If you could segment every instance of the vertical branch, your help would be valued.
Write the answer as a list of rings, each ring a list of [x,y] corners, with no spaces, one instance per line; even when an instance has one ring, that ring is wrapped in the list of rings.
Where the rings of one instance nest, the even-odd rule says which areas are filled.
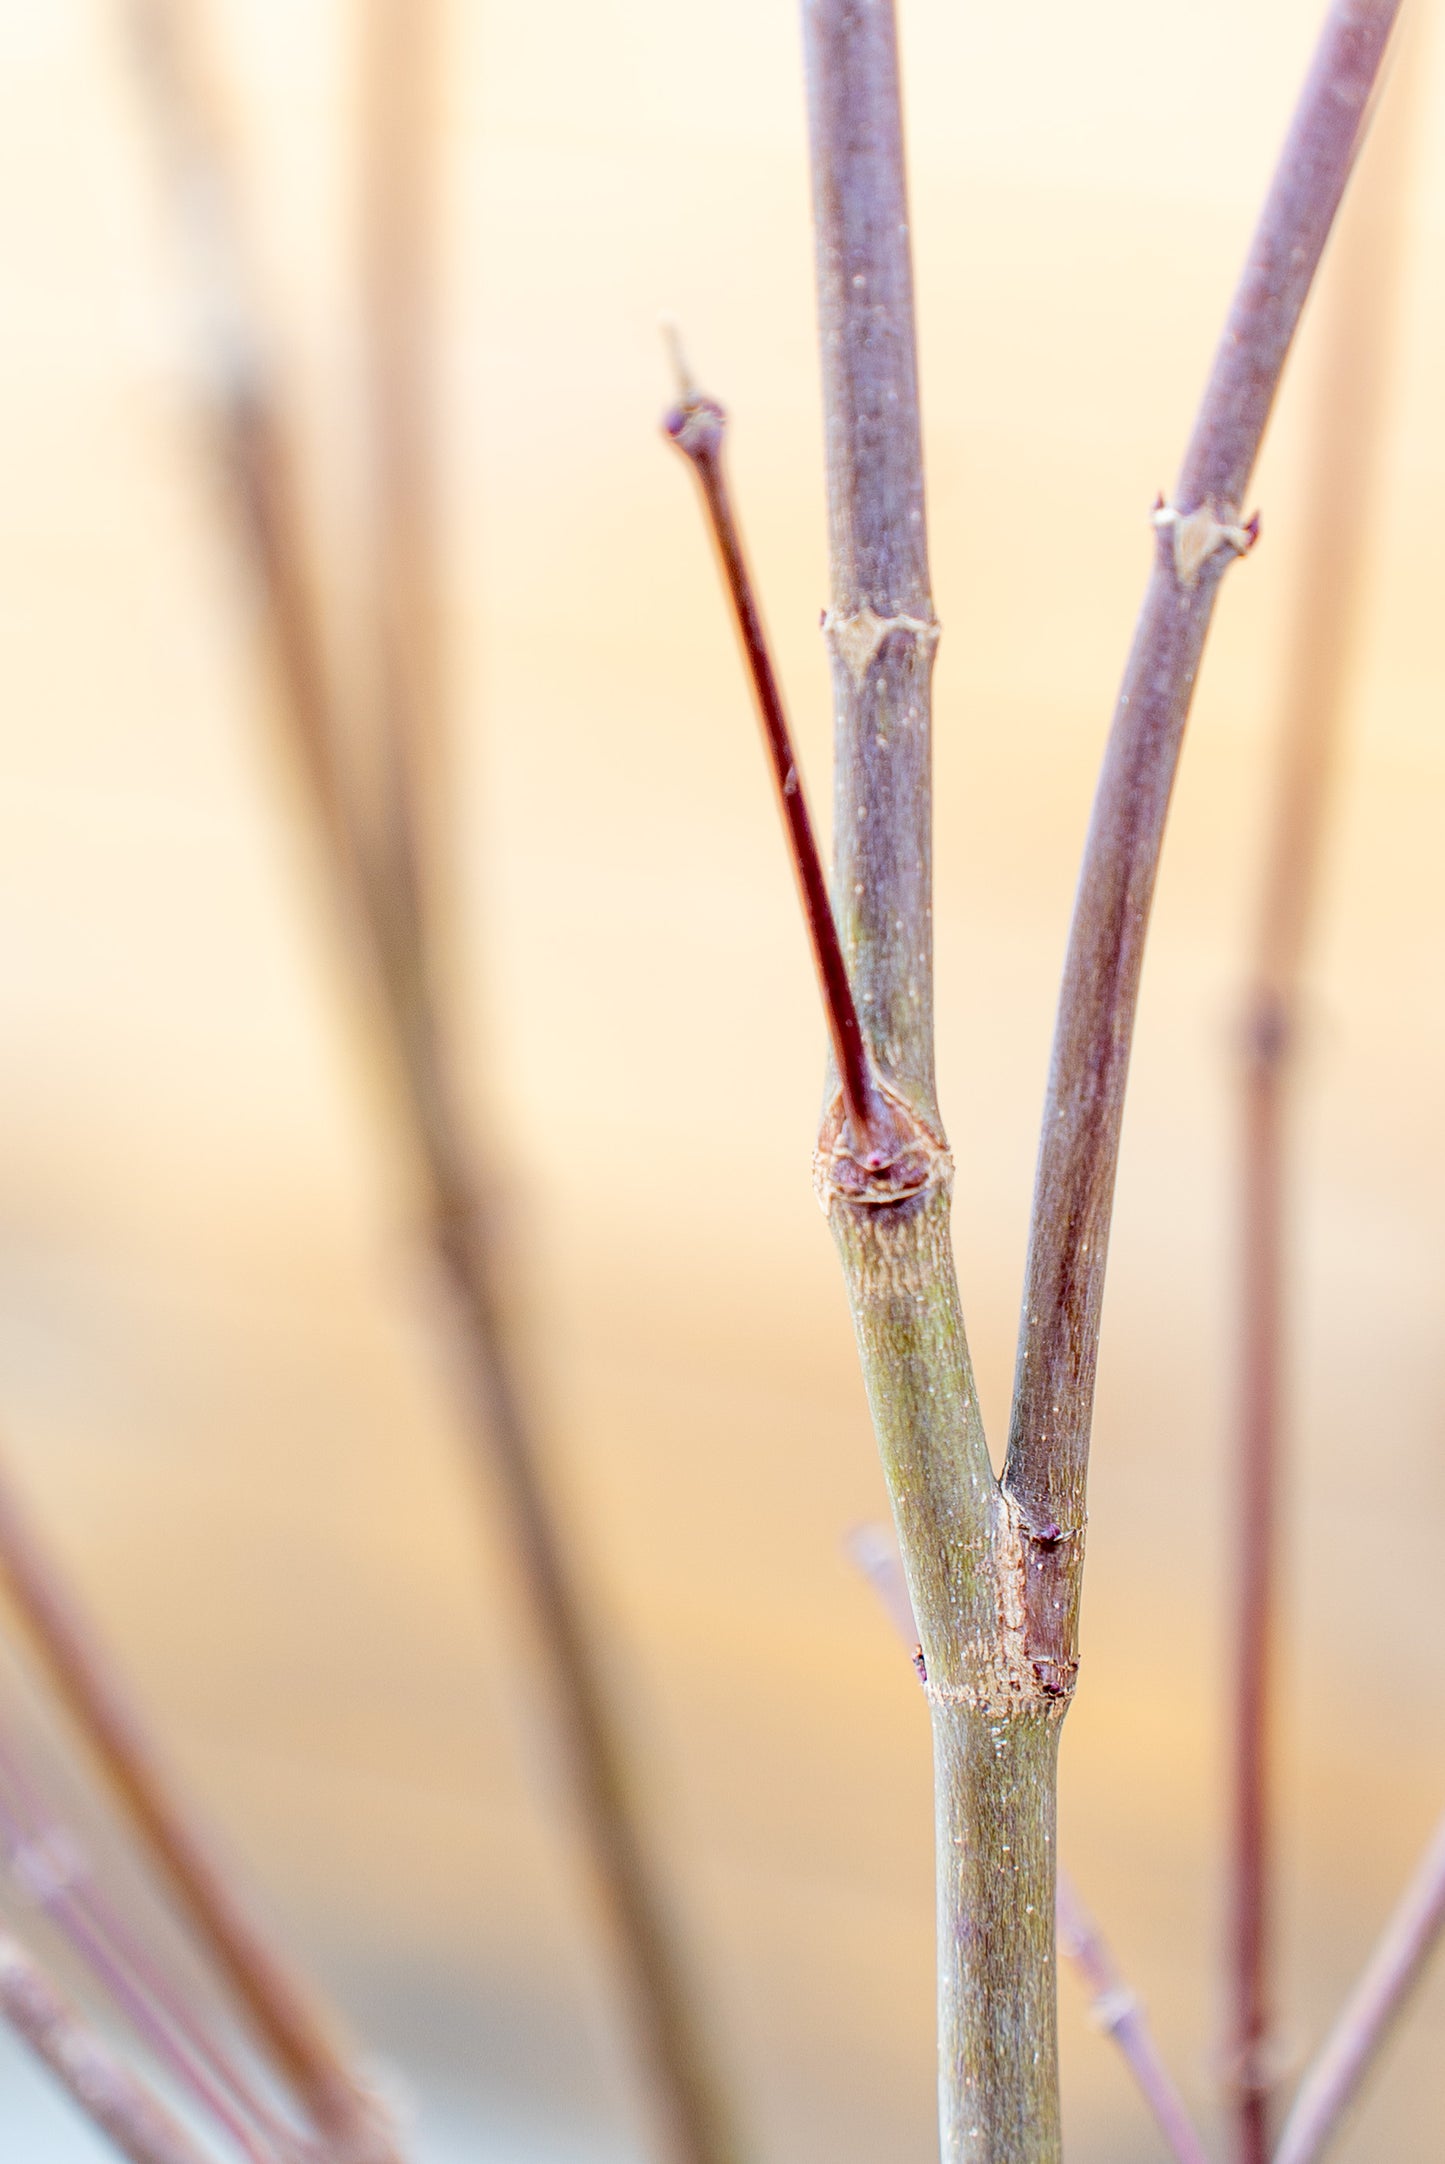
[[[896,1136],[883,1164],[858,1156],[837,1098],[826,1111],[816,1161],[817,1185],[843,1264],[863,1372],[919,1633],[934,1735],[941,2147],[948,2164],[1053,2164],[1060,2150],[1053,1945],[1056,1733],[1067,1695],[1021,1663],[1015,1611],[1017,1528],[998,1497],[979,1412],[947,1230],[952,1170],[933,1094],[930,685],[937,630],[929,588],[909,238],[895,22],[891,0],[803,0],[829,512],[831,603],[826,619],[835,706],[834,906],[869,1056],[895,1111]]]
[[[217,444],[234,476],[247,547],[277,656],[282,709],[334,889],[355,941],[425,1198],[428,1237],[461,1354],[468,1436],[501,1510],[523,1618],[538,1659],[551,1738],[608,1950],[608,1972],[656,2151],[669,2164],[728,2164],[734,2147],[600,1676],[594,1636],[572,1551],[542,1475],[540,1444],[509,1336],[505,1268],[488,1220],[489,1169],[463,1114],[438,992],[429,791],[437,701],[434,501],[424,416],[430,392],[421,265],[427,260],[425,44],[436,31],[412,9],[374,0],[368,35],[368,234],[366,250],[368,369],[377,450],[375,572],[378,599],[379,714],[387,804],[368,822],[346,753],[349,717],[338,711],[281,412],[261,357],[237,245],[234,177],[198,103],[171,0],[147,0],[167,32],[162,68],[150,71],[164,132],[183,154],[172,165],[181,211],[196,197],[212,207],[192,277],[224,298],[212,324],[244,327],[245,374],[218,367]]]
[[[152,2091],[120,2061],[14,1938],[0,1933],[0,2016],[57,2079],[85,2117],[133,2164],[211,2164],[206,2151]]]
[[[1401,98],[1388,94],[1324,277],[1320,345],[1322,369],[1311,420],[1300,569],[1288,661],[1272,828],[1267,841],[1261,909],[1244,1023],[1240,1083],[1241,1266],[1239,1287],[1240,1387],[1234,1503],[1237,1588],[1229,1894],[1229,2031],[1226,2044],[1239,2164],[1262,2164],[1268,2153],[1272,2069],[1270,1747],[1286,1368],[1286,1155],[1301,1015],[1304,970],[1359,618],[1395,306],[1409,131]],[[1390,89],[1409,92],[1416,73],[1401,55]]]
[[[1244,497],[1295,329],[1353,163],[1364,114],[1399,0],[1334,0],[1253,240],[1171,503],[1156,508],[1156,561],[1128,662],[1095,800],[1067,955],[1042,1125],[1004,1487],[1026,1527],[1024,1603],[1030,1657],[1059,1678],[1076,1664],[1087,1467],[1104,1277],[1125,1091],[1147,927],[1171,789],[1202,651],[1223,573],[1253,542],[1258,526],[1242,521]]]

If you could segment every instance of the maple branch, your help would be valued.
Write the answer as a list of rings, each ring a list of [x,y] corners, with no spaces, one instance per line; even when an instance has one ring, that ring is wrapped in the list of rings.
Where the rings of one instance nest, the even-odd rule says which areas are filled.
[[[1445,1929],[1445,1822],[1442,1818],[1363,1972],[1328,2037],[1301,2081],[1274,2153],[1273,2164],[1314,2164],[1337,2132],[1350,2105],[1379,2056]]]
[[[1330,9],[1260,218],[1171,501],[1157,507],[1155,563],[1122,686],[1094,804],[1065,967],[1041,1132],[1004,1489],[1026,1527],[1024,1603],[1029,1656],[1054,1674],[1069,1675],[1076,1665],[1087,1469],[1104,1279],[1123,1110],[1147,928],[1172,785],[1206,635],[1225,570],[1252,545],[1258,526],[1242,519],[1244,497],[1300,315],[1354,161],[1363,117],[1398,9],[1398,0],[1336,0]]]

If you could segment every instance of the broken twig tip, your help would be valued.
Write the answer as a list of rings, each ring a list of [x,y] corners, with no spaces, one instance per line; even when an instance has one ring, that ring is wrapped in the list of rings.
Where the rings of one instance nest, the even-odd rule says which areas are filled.
[[[679,399],[685,403],[697,395],[698,387],[689,364],[677,320],[668,313],[659,317],[659,328],[674,374]]]
[[[721,450],[726,424],[726,409],[699,388],[689,365],[676,321],[668,315],[660,318],[660,328],[672,362],[678,389],[678,401],[664,416],[663,431],[693,463],[716,457]]]

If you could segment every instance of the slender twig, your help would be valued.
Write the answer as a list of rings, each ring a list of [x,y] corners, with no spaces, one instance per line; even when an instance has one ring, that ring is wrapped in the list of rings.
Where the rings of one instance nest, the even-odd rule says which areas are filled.
[[[1060,1868],[1057,1886],[1057,1924],[1059,1949],[1073,1965],[1090,1993],[1090,2014],[1095,2024],[1115,2042],[1177,2164],[1209,2164],[1208,2154],[1158,2048],[1139,2001],[1124,1979],[1108,1946],[1067,1873]]]
[[[1113,2041],[1178,2164],[1208,2164],[1208,2155],[1159,2050],[1138,1997],[1123,1978],[1109,1946],[1066,1871],[1060,1865],[1055,1889],[1058,1950],[1071,1962],[1089,1993],[1091,2020]],[[861,1574],[866,1577],[902,1640],[913,1647],[917,1663],[916,1625],[897,1544],[881,1526],[865,1525],[855,1528],[847,1540],[848,1553]]]
[[[186,1919],[319,2126],[343,2142],[338,2154],[363,2159],[390,2156],[374,2127],[377,2107],[349,2082],[328,2033],[270,1947],[262,1940],[211,1856],[131,1709],[106,1655],[31,1533],[7,1480],[0,1476],[0,1578],[58,1694],[102,1768],[130,1823]],[[53,1890],[78,1931],[90,1932],[104,1957],[104,1921],[88,1915],[63,1882]],[[119,1949],[111,1966],[132,2013],[138,2003],[124,1980],[132,1966]]]
[[[13,1936],[0,1933],[0,2016],[59,2081],[83,2114],[134,2164],[211,2164],[207,2153],[144,2082],[123,2064]]]
[[[678,346],[679,401],[664,420],[665,432],[694,468],[728,592],[771,763],[777,801],[784,822],[854,1149],[881,1170],[888,1141],[896,1138],[860,1026],[787,719],[730,496],[723,458],[726,418],[723,407],[692,384]]]
[[[1076,1664],[1087,1467],[1105,1264],[1124,1098],[1148,919],[1171,788],[1208,625],[1225,568],[1252,545],[1257,526],[1243,520],[1243,500],[1297,322],[1354,160],[1361,123],[1399,0],[1337,0],[1329,13],[1252,245],[1171,503],[1158,507],[1156,560],[1123,683],[1096,796],[1066,963],[1042,1127],[1005,1486],[1025,1525],[1024,1627],[1031,1659],[1062,1676]]]
[[[1314,2164],[1338,2131],[1347,2110],[1371,2070],[1445,1930],[1445,1821],[1442,1817],[1416,1871],[1394,1911],[1360,1979],[1303,2080],[1290,2108],[1272,2164]]]
[[[1391,87],[1320,283],[1322,374],[1311,415],[1301,570],[1297,581],[1274,806],[1240,1061],[1241,1265],[1239,1287],[1240,1385],[1233,1508],[1236,1581],[1229,1896],[1230,2014],[1225,2056],[1241,2164],[1260,2164],[1268,2149],[1270,2099],[1279,2074],[1271,2045],[1273,1888],[1270,1736],[1286,1383],[1286,1159],[1306,955],[1350,676],[1385,407],[1385,379],[1394,309],[1408,132],[1398,96],[1417,73],[1397,54]]]
[[[417,741],[433,719],[414,710],[426,672],[383,659],[384,770],[412,791],[385,833],[374,835],[358,810],[360,794],[343,754],[346,737],[328,662],[283,418],[262,359],[237,248],[234,181],[219,143],[196,110],[196,88],[173,41],[166,70],[152,73],[162,130],[187,150],[177,192],[226,206],[207,231],[212,253],[199,270],[228,296],[218,320],[245,324],[246,375],[218,368],[217,442],[230,469],[279,665],[282,713],[315,817],[336,897],[352,929],[423,1186],[431,1247],[456,1323],[474,1452],[491,1479],[506,1525],[519,1598],[541,1665],[551,1733],[608,1943],[612,1977],[658,2154],[676,2164],[727,2164],[734,2150],[704,2038],[649,1860],[602,1684],[593,1633],[567,1541],[541,1476],[539,1446],[508,1333],[504,1270],[485,1204],[491,1182],[461,1107],[436,988],[435,947],[423,899],[434,887],[425,862]],[[372,370],[387,428],[413,429],[397,415],[418,393],[414,374],[401,381],[380,355]],[[374,280],[372,331],[394,297],[388,274]],[[381,513],[395,508],[395,485],[378,491]],[[427,612],[418,602],[407,621],[410,640]],[[421,496],[408,493],[409,516],[424,517]]]

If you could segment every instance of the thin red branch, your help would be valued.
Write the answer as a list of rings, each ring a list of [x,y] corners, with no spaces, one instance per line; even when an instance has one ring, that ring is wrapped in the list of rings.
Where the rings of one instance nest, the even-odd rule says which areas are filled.
[[[1041,1133],[1005,1486],[1026,1527],[1025,1626],[1030,1655],[1039,1672],[1067,1678],[1076,1664],[1087,1467],[1104,1277],[1126,1083],[1149,914],[1177,758],[1223,571],[1253,540],[1258,527],[1243,520],[1243,501],[1294,332],[1350,172],[1368,99],[1398,10],[1398,0],[1337,0],[1329,13],[1252,245],[1173,497],[1156,511],[1156,559],[1106,751],[1085,854],[1063,982]]]
[[[1445,1930],[1445,1821],[1443,1817],[1353,1992],[1299,2087],[1274,2154],[1273,2164],[1314,2164],[1338,2131],[1348,2109],[1379,2056]]]
[[[890,1144],[898,1140],[862,1032],[787,719],[731,500],[723,459],[726,418],[723,406],[685,382],[680,402],[667,414],[663,429],[695,471],[756,703],[797,884],[854,1148],[874,1170],[883,1167]]]

